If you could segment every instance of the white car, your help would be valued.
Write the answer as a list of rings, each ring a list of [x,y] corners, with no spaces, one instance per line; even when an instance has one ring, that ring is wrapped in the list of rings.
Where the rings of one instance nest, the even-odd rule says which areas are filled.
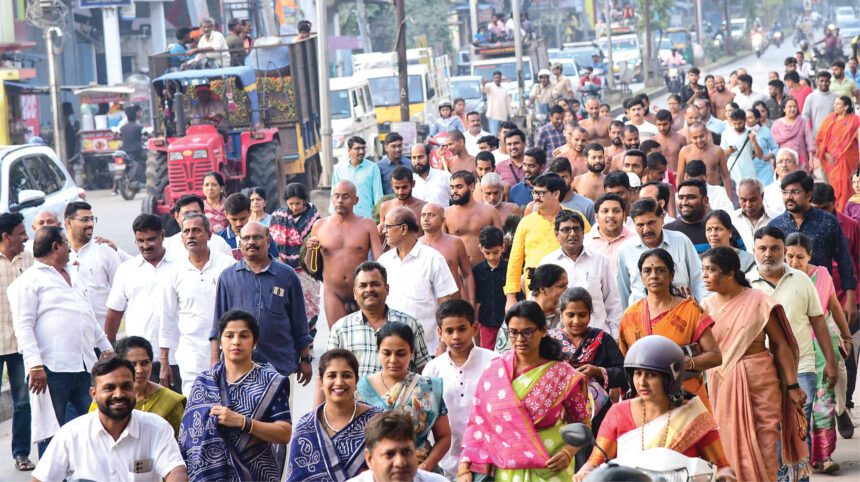
[[[332,140],[334,157],[340,161],[348,161],[348,139],[353,136],[362,137],[367,143],[367,157],[379,160],[384,154],[380,141],[376,115],[372,99],[368,80],[357,76],[352,77],[334,78],[330,79],[330,100],[333,136]]]
[[[856,14],[853,8],[849,6],[842,6],[835,9],[835,24],[841,27],[842,24],[847,22],[856,18]]]
[[[62,221],[66,205],[71,202],[85,199],[85,191],[77,186],[69,173],[52,148],[42,145],[24,145],[20,146],[0,146],[0,212],[20,212],[24,217],[24,223],[31,240],[34,234],[31,227],[33,219],[37,213],[43,210],[51,211]]]

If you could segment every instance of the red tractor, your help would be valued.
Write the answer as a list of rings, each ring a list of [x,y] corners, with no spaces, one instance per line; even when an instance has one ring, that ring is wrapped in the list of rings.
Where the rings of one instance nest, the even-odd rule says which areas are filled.
[[[220,172],[227,182],[227,192],[235,192],[243,188],[255,186],[265,188],[269,201],[267,210],[272,211],[279,206],[287,182],[304,182],[311,188],[316,187],[319,173],[319,134],[317,82],[315,59],[315,37],[300,42],[253,48],[268,66],[281,64],[277,70],[258,70],[248,66],[169,72],[152,81],[156,136],[148,140],[147,192],[141,211],[163,215],[168,214],[179,197],[188,194],[202,195],[203,177],[210,171]],[[151,60],[151,66],[160,63]]]

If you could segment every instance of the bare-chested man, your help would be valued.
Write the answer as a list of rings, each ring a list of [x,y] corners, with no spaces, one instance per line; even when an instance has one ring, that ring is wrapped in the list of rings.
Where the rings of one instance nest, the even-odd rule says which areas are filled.
[[[567,143],[557,149],[552,153],[552,157],[566,157],[570,163],[573,170],[573,174],[576,175],[586,172],[586,162],[584,152],[585,147],[588,143],[588,132],[585,128],[569,123],[565,127],[564,131]]]
[[[494,173],[488,173],[481,178],[481,187],[484,203],[489,205],[496,209],[500,219],[503,223],[511,213],[518,216],[524,215],[522,209],[515,203],[503,201],[504,197],[504,192],[507,187],[498,174]]]
[[[592,96],[587,99],[585,103],[586,110],[588,114],[587,118],[580,121],[580,125],[588,131],[588,141],[599,143],[606,147],[610,145],[610,137],[609,133],[611,118],[607,116],[603,117],[599,116],[600,108],[600,102],[598,98]]]
[[[436,204],[430,203],[423,207],[419,218],[424,234],[418,241],[433,248],[440,252],[445,258],[449,268],[460,290],[460,298],[475,304],[475,286],[472,271],[472,265],[469,259],[464,242],[459,238],[444,232],[443,228],[445,221],[445,209]]]
[[[605,155],[607,159],[607,164],[611,163],[612,158],[617,154],[625,150],[622,139],[622,134],[624,126],[623,122],[616,120],[611,120],[608,133],[609,143],[605,150]]]
[[[693,142],[680,150],[677,169],[677,183],[683,182],[685,175],[686,163],[693,160],[700,160],[705,163],[707,174],[707,183],[714,186],[719,186],[722,180],[725,185],[725,189],[729,199],[733,199],[733,187],[727,163],[726,153],[719,147],[708,141],[712,137],[704,124],[700,122],[694,122],[688,129]]]
[[[475,163],[475,158],[469,155],[465,146],[465,137],[460,131],[455,129],[449,132],[445,140],[448,152],[447,160],[449,172],[453,173],[461,170],[465,170],[474,173],[476,172]]]
[[[712,114],[721,120],[726,120],[725,110],[725,106],[734,100],[735,94],[729,90],[726,89],[726,84],[725,79],[721,76],[715,76],[715,91],[711,93],[710,98],[713,108]]]
[[[588,171],[575,177],[572,183],[572,187],[577,193],[594,201],[604,192],[604,172],[606,165],[603,146],[597,143],[591,143],[585,149]]]
[[[475,156],[476,170],[476,187],[474,193],[474,197],[477,202],[484,202],[484,198],[483,194],[481,181],[485,175],[496,172],[496,157],[490,152],[481,151]],[[503,184],[504,188],[503,197],[502,199],[507,199],[509,188],[508,184]]]
[[[484,261],[484,257],[480,250],[478,242],[479,233],[482,228],[491,225],[502,228],[501,219],[497,210],[486,204],[476,202],[472,194],[475,188],[475,178],[473,174],[467,171],[456,171],[452,176],[450,181],[451,195],[451,206],[445,209],[445,231],[458,237],[464,242],[472,266]]]
[[[358,264],[368,260],[369,252],[376,260],[382,253],[381,240],[374,221],[354,214],[353,210],[358,201],[355,185],[349,181],[341,181],[332,189],[333,214],[315,223],[307,242],[306,264],[313,265],[313,258],[318,249],[323,261],[324,307],[327,321],[330,327],[339,319],[358,309],[353,296],[353,271]]]
[[[651,139],[661,144],[661,152],[667,159],[669,163],[669,168],[673,171],[677,171],[678,155],[681,148],[687,144],[686,138],[672,130],[673,119],[671,113],[667,110],[659,110],[656,115],[656,126],[659,133]]]
[[[624,152],[629,149],[638,149],[640,144],[639,129],[634,125],[628,124],[623,127],[621,140],[624,148],[624,150],[616,152],[612,157],[609,171],[622,171]]]
[[[691,103],[684,109],[685,127],[677,132],[684,137],[688,145],[692,143],[692,138],[689,132],[690,126],[697,122],[701,122],[701,114],[698,107]]]
[[[393,169],[390,176],[390,182],[395,198],[389,200],[382,203],[380,207],[380,220],[384,220],[389,210],[398,207],[408,207],[416,214],[416,218],[420,218],[421,210],[426,202],[413,196],[412,193],[415,183],[412,171],[408,168],[401,165]],[[381,221],[378,227],[381,234],[382,232],[384,223]]]

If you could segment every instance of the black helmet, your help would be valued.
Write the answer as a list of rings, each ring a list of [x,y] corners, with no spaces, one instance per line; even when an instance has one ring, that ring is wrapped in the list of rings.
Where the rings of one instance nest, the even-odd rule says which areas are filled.
[[[624,361],[624,368],[630,389],[635,392],[633,381],[633,371],[638,368],[664,374],[664,386],[667,396],[675,394],[681,391],[681,386],[685,371],[685,356],[679,345],[667,338],[659,335],[649,335],[638,340],[629,348]]]

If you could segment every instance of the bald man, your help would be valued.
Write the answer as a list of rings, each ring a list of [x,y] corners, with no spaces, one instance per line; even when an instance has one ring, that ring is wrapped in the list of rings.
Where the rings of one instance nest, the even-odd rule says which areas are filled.
[[[710,132],[702,122],[696,122],[688,127],[692,142],[680,149],[679,156],[677,178],[678,184],[685,179],[685,171],[687,162],[694,160],[700,160],[705,163],[707,176],[706,183],[712,186],[719,186],[722,180],[729,200],[733,199],[733,187],[727,163],[726,153],[719,147],[710,142],[711,138]]]
[[[418,241],[433,248],[440,252],[445,258],[449,268],[454,277],[460,291],[460,297],[474,305],[475,288],[474,279],[472,275],[472,266],[467,253],[465,244],[460,238],[443,232],[443,228],[445,221],[445,210],[441,206],[431,203],[423,206],[420,215],[420,224],[424,234]]]
[[[462,132],[458,130],[452,130],[445,139],[447,150],[446,160],[448,164],[448,171],[452,173],[463,170],[475,173],[476,169],[475,157],[471,156],[467,151],[465,144],[466,139]]]
[[[473,266],[485,260],[478,244],[479,231],[487,226],[491,225],[501,228],[502,224],[499,214],[491,207],[476,201],[472,195],[475,189],[475,176],[467,171],[457,171],[451,176],[450,185],[451,192],[450,207],[446,208],[444,225],[446,231],[460,238],[464,243],[471,262]]]
[[[606,147],[610,145],[609,134],[609,129],[612,119],[608,116],[600,117],[599,113],[600,109],[600,100],[596,97],[591,96],[585,102],[586,111],[589,117],[580,121],[579,125],[588,131],[588,141],[592,142],[596,142]]]
[[[32,252],[34,238],[35,233],[45,226],[61,226],[58,217],[53,213],[46,210],[41,210],[34,218],[31,227],[34,235],[29,237],[29,238],[25,243],[25,249],[30,252]]]
[[[356,215],[353,210],[359,201],[355,186],[351,181],[341,181],[332,189],[332,203],[335,211],[328,217],[319,220],[314,224],[307,242],[307,249],[305,260],[307,266],[317,266],[316,255],[321,255],[323,263],[324,305],[326,319],[330,328],[340,318],[358,310],[353,294],[353,272],[357,265],[367,260],[370,253],[376,260],[382,254],[382,245],[377,227],[373,220]]]
[[[685,127],[678,132],[680,135],[684,136],[687,144],[692,144],[692,139],[689,133],[690,126],[697,122],[701,122],[701,114],[699,108],[693,104],[689,104],[684,110]]]
[[[564,131],[567,143],[555,150],[552,154],[553,157],[566,157],[570,163],[572,170],[572,175],[576,176],[587,171],[586,160],[584,153],[585,146],[588,144],[589,134],[587,130],[583,127],[568,123],[565,127]]]

